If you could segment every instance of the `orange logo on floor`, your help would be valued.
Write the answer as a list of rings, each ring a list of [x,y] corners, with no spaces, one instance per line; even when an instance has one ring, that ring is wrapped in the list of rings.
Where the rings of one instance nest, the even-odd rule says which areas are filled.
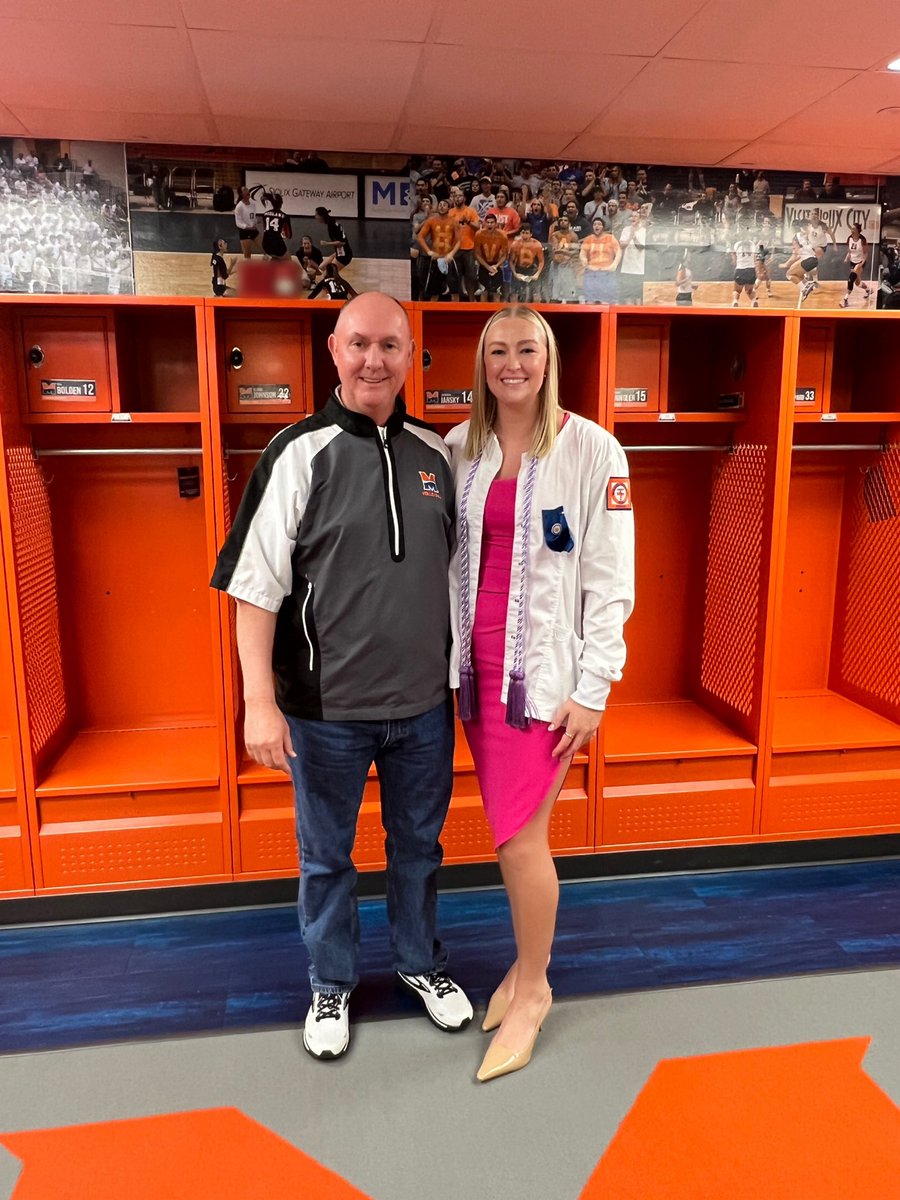
[[[870,1039],[855,1039],[669,1060],[659,1063],[614,1137],[581,1196],[581,1200],[693,1200],[716,1197],[738,1200],[893,1200],[900,1194],[900,1110],[861,1067]]]
[[[0,1134],[0,1142],[24,1164],[11,1200],[189,1200],[273,1200],[280,1197],[320,1197],[324,1200],[370,1200],[362,1192],[235,1108],[216,1109],[21,1133]]]

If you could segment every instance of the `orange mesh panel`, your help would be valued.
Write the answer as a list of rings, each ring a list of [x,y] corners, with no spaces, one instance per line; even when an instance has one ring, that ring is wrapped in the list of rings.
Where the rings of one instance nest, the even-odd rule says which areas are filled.
[[[860,471],[855,477],[859,484],[848,491],[845,536],[849,538],[845,595],[838,598],[837,612],[843,615],[842,627],[838,632],[840,650],[839,671],[841,683],[869,694],[890,709],[894,720],[900,720],[900,541],[900,515],[873,521],[865,503],[865,474]],[[883,473],[878,491],[888,491],[895,513],[900,513],[900,446],[894,445],[880,457],[878,465]]]
[[[742,444],[720,459],[713,478],[701,666],[701,687],[744,717],[750,717],[753,705],[759,603],[761,583],[766,467],[766,446]]]
[[[58,613],[58,602],[49,505],[45,481],[30,446],[23,444],[7,447],[7,462],[13,523],[13,531],[27,686],[27,696],[33,753],[37,756],[66,722],[67,712]]]

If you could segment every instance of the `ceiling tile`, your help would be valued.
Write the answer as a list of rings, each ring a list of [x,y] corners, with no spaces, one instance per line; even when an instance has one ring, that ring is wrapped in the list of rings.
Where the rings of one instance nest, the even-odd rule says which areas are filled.
[[[884,0],[854,0],[851,8],[836,0],[754,0],[752,5],[739,11],[732,0],[710,0],[707,4],[687,23],[665,48],[665,57],[741,63],[808,65],[865,69],[877,62],[893,47],[886,45],[886,10]],[[736,78],[733,87],[744,94],[750,88],[754,104],[759,90],[755,78]],[[900,54],[900,27],[895,20],[896,53]]]
[[[413,88],[405,115],[410,123],[419,123],[425,116],[425,123],[478,131],[502,128],[554,134],[562,124],[578,132],[647,65],[646,58],[577,53],[555,54],[533,48],[496,61],[496,47],[485,42],[461,55],[457,47],[429,46],[423,49],[420,77],[425,80],[453,79],[453,95],[467,97],[462,114],[458,103],[431,102],[422,113],[424,89]],[[558,102],[549,103],[543,87],[521,87],[522,79],[558,79],[561,89]],[[566,103],[564,95],[578,98],[577,103]],[[556,136],[556,144],[563,144],[562,136]]]
[[[800,143],[817,141],[826,144],[882,146],[889,153],[900,144],[900,113],[878,113],[881,108],[900,108],[900,75],[886,72],[873,72],[855,76],[834,92],[819,99],[804,110],[785,120],[769,132],[774,141]]]
[[[544,0],[517,0],[513,9],[496,12],[497,31],[502,29],[502,50],[532,50],[538,45],[549,52],[579,52],[587,45],[595,45],[598,60],[605,55],[655,56],[707,0],[641,0],[640,4],[620,4],[614,11],[591,0],[569,0],[558,9],[550,9]],[[483,53],[487,47],[498,68],[505,68],[508,55],[498,53],[501,35],[485,28],[486,10],[482,0],[456,0],[451,4],[440,5],[430,39],[437,43],[466,46]],[[532,78],[519,71],[517,91],[531,90],[522,84]],[[599,93],[606,89],[600,72],[594,82]],[[541,73],[536,79],[555,79],[548,73]],[[556,79],[561,85],[567,81],[564,75]]]
[[[339,51],[327,42],[304,42],[304,50],[309,68],[299,58],[296,42],[244,33],[194,31],[190,35],[213,113],[232,114],[236,108],[278,119],[291,112],[302,114],[303,120],[345,123],[363,119],[370,123],[395,123],[402,110],[421,51],[418,45],[341,40]],[[233,68],[223,72],[222,63],[239,64],[239,84]],[[336,77],[327,63],[333,57]]]
[[[281,147],[288,149],[315,149],[323,154],[326,150],[383,152],[389,149],[394,133],[394,124],[354,122],[350,123],[307,121],[301,118],[272,120],[264,116],[216,115],[217,142],[226,145]]]
[[[179,0],[115,0],[29,0],[29,4],[21,6],[22,14],[30,21],[44,21],[68,23],[82,22],[140,26],[176,27],[183,25]]]
[[[409,154],[428,154],[551,159],[559,157],[561,147],[574,136],[574,131],[563,131],[556,134],[524,132],[520,130],[490,129],[474,133],[449,124],[445,127],[437,123],[426,125],[409,124],[399,129],[394,144],[395,148]]]
[[[18,116],[13,114],[9,109],[0,104],[0,135],[7,137],[14,136],[28,136],[31,132]]]
[[[884,149],[858,145],[789,143],[766,139],[760,139],[744,146],[733,154],[722,160],[725,166],[749,166],[814,173],[848,173],[853,172],[876,173],[877,164],[884,158]]]
[[[597,132],[590,132],[579,135],[566,149],[564,155],[575,159],[609,163],[633,163],[691,165],[713,165],[738,148],[739,139],[706,139],[684,136],[669,139],[650,136],[619,136]]]
[[[267,0],[248,30],[248,11],[246,0],[183,0],[181,5],[187,25],[191,29],[248,32],[274,36],[294,42],[326,38],[323,29],[348,31],[354,40],[423,42],[428,32],[435,0],[391,0],[390,4],[376,5],[369,0],[329,0],[326,11],[318,12],[297,4],[297,0]],[[313,60],[303,59],[297,62],[297,67]]]
[[[21,108],[21,118],[32,136],[37,138],[109,141],[145,141],[179,143],[209,143],[211,131],[208,118],[198,114],[184,114],[134,113],[111,110],[93,112],[76,109]]]
[[[589,130],[625,136],[652,136],[669,139],[694,138],[706,140],[753,140],[851,78],[851,72],[818,68],[803,68],[787,73],[777,66],[758,66],[753,73],[752,98],[742,85],[742,73],[731,64],[711,63],[702,65],[682,60],[656,59],[629,84]]]
[[[1,19],[0,42],[4,46],[2,74],[0,78],[0,100],[15,111],[19,107],[122,111],[171,114],[200,111],[204,104],[184,32],[172,29],[103,25],[51,23]],[[52,64],[52,69],[36,69],[34,49],[38,45],[42,62]]]

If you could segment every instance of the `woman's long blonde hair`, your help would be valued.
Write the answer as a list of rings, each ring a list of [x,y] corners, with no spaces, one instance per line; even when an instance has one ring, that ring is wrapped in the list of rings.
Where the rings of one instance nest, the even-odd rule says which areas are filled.
[[[540,313],[524,305],[513,304],[498,310],[492,315],[482,331],[476,351],[472,409],[465,454],[467,459],[474,460],[483,450],[496,421],[497,401],[487,387],[484,360],[484,350],[488,335],[493,326],[502,320],[525,319],[538,330],[547,347],[547,361],[546,374],[538,394],[539,408],[532,439],[531,454],[537,458],[548,454],[556,438],[559,416],[559,355],[557,343],[551,327]]]

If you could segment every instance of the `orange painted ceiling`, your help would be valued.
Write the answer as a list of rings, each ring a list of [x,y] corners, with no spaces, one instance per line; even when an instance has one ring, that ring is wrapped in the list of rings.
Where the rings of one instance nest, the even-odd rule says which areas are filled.
[[[900,52],[900,4],[895,0],[751,0],[626,0],[622,2],[519,0],[505,7],[478,0],[326,0],[32,0],[25,6],[4,0],[0,9],[0,134],[52,138],[166,142],[362,151],[429,152],[756,166],[831,171],[900,173],[900,76],[884,69]]]

